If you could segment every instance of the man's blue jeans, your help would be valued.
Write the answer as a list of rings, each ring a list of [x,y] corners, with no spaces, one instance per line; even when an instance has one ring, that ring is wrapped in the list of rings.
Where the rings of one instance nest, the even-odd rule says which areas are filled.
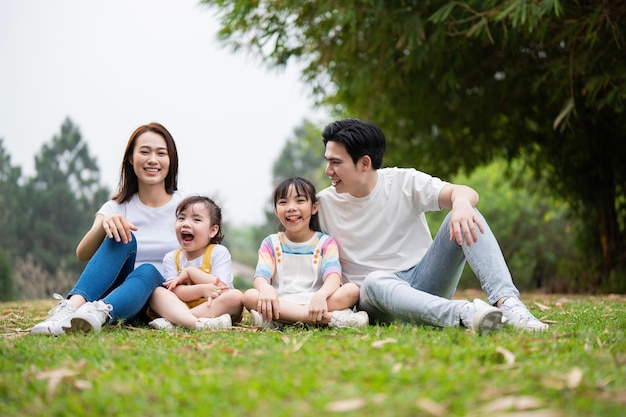
[[[498,243],[486,221],[477,210],[478,215],[485,229],[484,235],[477,229],[478,241],[469,246],[465,244],[461,246],[449,239],[450,212],[446,217],[425,256],[413,267],[405,271],[394,273],[382,271],[374,271],[367,275],[361,285],[359,309],[367,311],[372,321],[389,322],[396,319],[411,323],[424,324],[441,327],[456,327],[460,326],[459,311],[465,300],[450,300],[457,288],[465,264],[467,261],[477,277],[491,304],[495,304],[500,298],[510,296],[519,297],[519,292],[513,283],[511,275]]]
[[[75,294],[81,295],[89,302],[101,299],[114,307],[111,313],[111,322],[134,317],[143,309],[155,288],[163,283],[164,279],[156,267],[150,264],[143,264],[134,269],[137,246],[134,234],[131,241],[125,244],[106,237],[101,245],[87,264],[73,289],[69,292],[68,297]]]

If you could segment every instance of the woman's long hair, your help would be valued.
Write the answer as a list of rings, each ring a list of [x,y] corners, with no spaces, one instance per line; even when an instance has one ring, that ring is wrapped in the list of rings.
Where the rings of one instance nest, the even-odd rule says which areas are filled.
[[[121,166],[119,183],[117,193],[111,198],[121,204],[128,201],[138,192],[138,179],[135,173],[131,162],[137,138],[142,134],[146,132],[152,132],[158,134],[163,137],[166,143],[170,163],[168,173],[165,179],[165,189],[167,193],[172,194],[178,189],[177,183],[178,169],[178,156],[176,146],[172,136],[166,128],[160,124],[152,122],[148,124],[140,126],[132,133],[128,141]]]

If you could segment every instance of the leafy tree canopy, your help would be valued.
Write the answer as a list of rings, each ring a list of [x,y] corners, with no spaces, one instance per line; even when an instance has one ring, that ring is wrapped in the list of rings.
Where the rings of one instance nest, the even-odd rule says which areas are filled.
[[[60,134],[54,136],[51,142],[43,145],[39,154],[35,156],[36,174],[20,188],[23,195],[22,209],[16,216],[23,229],[30,232],[18,235],[17,243],[20,248],[20,254],[32,253],[48,272],[53,272],[64,262],[66,267],[73,272],[79,272],[82,266],[75,257],[75,248],[80,239],[93,222],[94,214],[101,204],[108,199],[108,190],[99,184],[99,169],[95,159],[90,156],[87,144],[82,139],[79,129],[70,119],[66,119],[62,125]]]
[[[596,273],[593,278],[599,285],[609,274],[626,270],[626,200],[623,193],[626,182],[626,150],[620,143],[626,132],[623,120],[626,88],[625,2],[537,0],[471,1],[368,0],[291,1],[203,0],[216,8],[221,21],[220,38],[235,49],[248,48],[260,55],[271,66],[283,66],[293,59],[304,64],[303,79],[310,85],[318,103],[331,107],[338,117],[355,115],[376,122],[385,130],[389,143],[387,164],[414,166],[445,178],[461,170],[468,172],[498,156],[508,160],[521,159],[547,180],[551,191],[567,200],[576,214],[586,222],[586,255]]]
[[[293,136],[289,138],[273,165],[272,176],[272,184],[275,185],[285,178],[297,176],[309,179],[315,186],[318,191],[330,184],[324,172],[325,167],[324,152],[324,146],[320,138],[319,128],[309,120],[303,120],[299,126],[294,129]],[[265,210],[265,224],[255,228],[251,239],[258,245],[266,236],[279,230],[280,224],[275,215],[271,195],[267,199],[267,204]],[[259,250],[257,246],[254,251]]]

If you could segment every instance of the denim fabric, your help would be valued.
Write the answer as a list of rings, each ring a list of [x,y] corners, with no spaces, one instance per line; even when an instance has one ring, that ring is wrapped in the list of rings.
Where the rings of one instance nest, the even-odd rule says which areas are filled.
[[[68,297],[75,294],[81,295],[89,302],[101,299],[105,302],[112,305],[114,309],[110,312],[112,323],[122,319],[130,319],[142,310],[153,291],[156,287],[162,284],[164,280],[157,268],[150,264],[144,264],[134,269],[137,246],[134,234],[132,240],[126,244],[122,242],[117,242],[113,239],[105,238],[101,245],[87,264],[73,289],[69,292]]]
[[[374,321],[387,322],[397,319],[411,323],[426,324],[441,327],[452,327],[460,325],[459,310],[466,300],[450,300],[457,288],[466,261],[477,277],[490,303],[495,304],[500,298],[510,296],[519,297],[519,292],[513,282],[497,240],[482,215],[476,210],[485,230],[484,235],[478,231],[478,242],[461,246],[449,239],[450,212],[446,217],[426,254],[418,264],[408,270],[397,273],[375,271],[366,276],[361,286],[359,308],[366,311]]]

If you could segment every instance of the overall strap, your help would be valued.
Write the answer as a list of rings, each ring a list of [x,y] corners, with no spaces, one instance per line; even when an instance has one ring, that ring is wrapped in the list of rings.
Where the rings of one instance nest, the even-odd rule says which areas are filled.
[[[322,234],[315,248],[313,258],[313,265],[314,263],[316,274],[321,266],[322,248],[324,243],[325,243],[329,236],[325,234]]]
[[[203,262],[201,269],[203,272],[210,273],[211,269],[211,255],[213,250],[216,245],[211,243],[207,248],[204,255]],[[180,255],[182,251],[181,249],[177,249],[174,256],[175,258],[175,263],[177,271],[180,275],[181,270],[180,263]]]
[[[213,250],[216,245],[217,244],[209,244],[207,248],[204,255],[202,267],[202,271],[206,273],[210,273],[211,269],[211,255]]]
[[[182,251],[181,249],[177,249],[175,253],[175,264],[177,272],[180,274],[181,270],[180,265],[180,255]]]
[[[270,239],[273,247],[275,258],[275,262],[276,274],[282,276],[282,249],[278,235],[279,234],[271,234]]]
[[[277,271],[282,271],[282,250],[278,234],[271,234],[270,237],[273,246],[275,257],[276,263],[276,267]],[[313,261],[312,261],[316,271],[318,271],[321,266],[322,248],[324,244],[327,240],[329,236],[324,234],[322,234],[314,250],[313,257]]]

